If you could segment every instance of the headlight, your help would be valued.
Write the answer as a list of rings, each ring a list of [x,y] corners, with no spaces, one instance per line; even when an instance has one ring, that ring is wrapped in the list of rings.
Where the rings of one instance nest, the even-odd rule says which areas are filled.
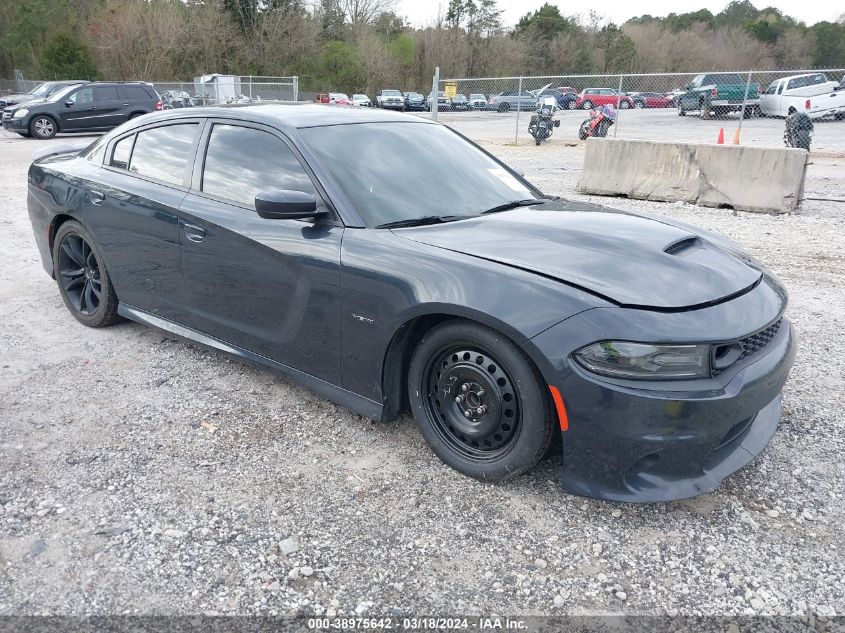
[[[12,116],[13,119],[17,119],[22,118],[28,115],[29,111],[25,108],[20,108],[15,111]]]
[[[602,341],[585,346],[574,353],[574,357],[578,363],[591,372],[609,377],[644,380],[672,380],[706,378],[710,377],[710,345],[656,345],[619,341]]]

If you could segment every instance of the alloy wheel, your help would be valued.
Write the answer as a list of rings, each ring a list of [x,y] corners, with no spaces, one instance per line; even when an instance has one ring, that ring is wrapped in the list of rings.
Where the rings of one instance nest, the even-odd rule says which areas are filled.
[[[55,126],[52,120],[46,117],[40,117],[35,120],[33,125],[35,134],[40,137],[46,138],[52,136],[55,132]]]
[[[84,315],[92,315],[99,309],[102,292],[102,283],[99,263],[91,247],[83,237],[74,233],[69,233],[63,237],[59,251],[58,271],[60,276],[60,282],[65,294],[72,305],[78,312]]]

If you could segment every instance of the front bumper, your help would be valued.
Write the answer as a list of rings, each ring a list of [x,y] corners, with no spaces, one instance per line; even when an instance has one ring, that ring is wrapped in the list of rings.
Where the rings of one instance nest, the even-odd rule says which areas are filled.
[[[404,108],[405,106],[404,102],[382,102],[382,108],[387,109],[395,109],[400,110]]]
[[[5,130],[12,132],[27,132],[29,119],[28,116],[16,119],[3,119],[2,123]]]
[[[781,393],[794,359],[796,346],[790,323],[784,318],[779,332],[770,343],[743,362],[714,378],[680,383],[665,382],[639,386],[633,381],[615,381],[588,373],[567,356],[552,362],[556,366],[549,382],[557,386],[562,393],[569,420],[568,429],[562,432],[563,471],[562,489],[575,494],[614,501],[659,502],[687,498],[715,490],[724,478],[746,465],[767,446],[778,426],[781,410]],[[624,337],[611,331],[613,327],[598,308],[572,318],[532,339],[546,357],[554,346],[560,351],[566,339],[572,340],[574,332],[594,321],[595,332],[584,334],[581,340]],[[750,327],[753,332],[779,317],[780,311],[767,313],[762,309],[745,317],[761,319]],[[696,312],[711,312],[704,320],[728,311],[715,308],[670,316],[692,323]],[[627,340],[644,340],[634,331]],[[709,341],[727,340],[731,337],[702,338]],[[661,332],[652,340],[667,340]],[[570,350],[581,346],[579,341]]]

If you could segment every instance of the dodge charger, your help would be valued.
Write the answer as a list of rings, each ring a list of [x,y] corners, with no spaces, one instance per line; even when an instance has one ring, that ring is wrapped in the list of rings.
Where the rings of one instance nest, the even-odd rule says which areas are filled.
[[[433,452],[446,464],[471,477],[493,482],[519,476],[555,450],[562,454],[561,481],[565,491],[609,500],[651,502],[688,497],[716,489],[724,478],[750,462],[772,439],[781,417],[781,393],[796,351],[784,288],[772,275],[731,240],[679,222],[546,196],[517,171],[447,127],[415,116],[370,109],[329,109],[312,105],[266,104],[158,112],[132,120],[84,148],[51,145],[36,157],[28,173],[28,208],[44,269],[54,278],[67,309],[83,325],[100,328],[127,318],[223,351],[276,372],[364,416],[386,422],[410,411]]]

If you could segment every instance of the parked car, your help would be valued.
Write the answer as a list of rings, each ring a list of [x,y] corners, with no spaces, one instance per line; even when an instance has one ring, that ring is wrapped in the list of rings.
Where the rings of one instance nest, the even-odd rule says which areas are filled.
[[[577,99],[577,95],[572,92],[563,92],[558,89],[548,88],[537,94],[537,98],[552,97],[556,100],[556,104],[559,109],[574,109]]]
[[[575,88],[566,86],[556,87],[555,89],[561,92],[566,93],[578,94],[578,92]]]
[[[692,82],[685,87],[685,92],[678,97],[678,115],[683,116],[690,111],[698,111],[703,118],[713,113],[717,116],[723,116],[731,112],[739,112],[743,108],[744,94],[746,106],[745,114],[747,118],[754,115],[759,111],[759,94],[761,89],[758,83],[748,83],[747,79],[736,73],[711,73],[697,75]],[[749,88],[746,93],[746,84]]]
[[[40,84],[27,93],[19,94],[11,94],[0,97],[0,110],[16,105],[35,100],[47,99],[53,94],[62,89],[72,85],[78,85],[86,82],[83,81],[77,81],[70,80],[66,81],[48,81]]]
[[[438,91],[437,103],[438,111],[445,111],[451,109],[451,102],[450,98],[446,95],[444,91]],[[428,93],[430,94],[426,97],[426,109],[430,111],[432,108],[432,93]]]
[[[405,102],[403,94],[399,90],[389,89],[384,89],[376,97],[378,107],[386,109],[394,109],[404,111],[405,109]]]
[[[469,95],[469,104],[472,109],[480,109],[482,110],[487,109],[487,99],[486,95],[479,93],[473,93]]]
[[[797,349],[786,311],[788,294],[774,276],[728,239],[681,222],[548,197],[514,171],[446,126],[385,111],[366,115],[349,108],[268,104],[225,109],[168,110],[131,122],[80,151],[57,146],[29,166],[27,205],[40,258],[70,314],[86,327],[108,326],[125,317],[273,370],[363,416],[390,422],[408,409],[437,457],[458,471],[486,482],[513,478],[535,467],[549,451],[561,451],[561,482],[566,491],[610,500],[659,502],[707,493],[761,452],[776,432],[781,416],[781,393]],[[378,147],[361,161],[361,147]]]
[[[831,116],[838,120],[845,118],[845,91],[840,90],[837,82],[828,80],[824,73],[813,73],[782,78],[772,82],[760,99],[760,110],[764,116],[786,117],[797,112],[803,112],[813,119]]]
[[[661,108],[674,107],[673,99],[665,94],[653,92],[638,92],[636,93],[627,93],[632,100],[635,108]]]
[[[575,104],[576,108],[588,110],[598,106],[610,105],[615,108],[618,100],[619,109],[626,109],[634,107],[634,102],[628,95],[623,93],[620,97],[618,89],[606,88],[587,88],[579,94]]]
[[[194,107],[194,102],[189,93],[184,91],[173,90],[164,92],[160,95],[163,106],[163,109],[171,109],[187,107]]]
[[[466,111],[470,109],[470,104],[468,98],[463,94],[457,94],[451,98],[451,109],[454,111]]]
[[[426,111],[426,99],[421,93],[415,92],[405,92],[403,94],[405,101],[405,106],[407,111]]]
[[[348,95],[344,93],[329,93],[329,99],[328,103],[331,105],[350,105],[351,101]]]
[[[315,96],[314,103],[328,104],[329,102],[330,96],[329,98],[329,93],[319,93]]]
[[[488,101],[488,108],[501,112],[507,112],[511,110],[534,110],[538,102],[537,96],[528,91],[515,91],[506,91],[490,97]]]
[[[68,86],[45,99],[29,101],[19,106],[6,107],[3,111],[2,122],[5,129],[22,135],[45,139],[52,138],[58,132],[98,132],[110,130],[137,116],[163,109],[163,103],[151,85],[143,82],[116,83],[112,82],[92,82]]]
[[[372,103],[368,96],[364,94],[358,93],[352,94],[352,104],[356,106],[365,107],[371,107]]]

